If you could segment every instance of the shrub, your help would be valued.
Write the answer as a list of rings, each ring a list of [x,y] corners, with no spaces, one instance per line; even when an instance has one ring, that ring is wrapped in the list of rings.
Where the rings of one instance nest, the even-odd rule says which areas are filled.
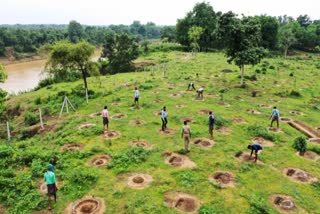
[[[263,137],[263,138],[268,140],[275,141],[275,135],[268,132],[266,128],[263,126],[259,126],[261,125],[253,124],[255,125],[251,125],[247,127],[247,131],[250,132],[248,133],[256,137]]]
[[[225,119],[220,115],[219,114],[215,114],[214,119],[215,117],[215,119],[214,123],[217,128],[223,127],[224,126],[228,126],[230,123],[231,122]]]
[[[39,118],[37,114],[36,116],[36,114],[31,112],[27,112],[25,115],[24,120],[25,124],[30,126],[33,125],[34,125],[39,122]]]
[[[300,152],[298,153],[303,156],[307,149],[307,142],[305,138],[306,137],[299,136],[301,137],[297,137],[294,141],[293,145],[292,145],[294,149],[295,149]]]
[[[274,70],[275,68],[275,66],[271,65],[270,64],[269,69],[270,69]]]
[[[302,95],[301,96],[300,92],[293,90],[292,90],[289,95],[289,96],[294,97],[301,97]]]
[[[292,72],[288,75],[291,77],[295,76],[294,75],[294,72]]]
[[[34,101],[35,104],[38,105],[42,103],[41,97],[37,97]]]

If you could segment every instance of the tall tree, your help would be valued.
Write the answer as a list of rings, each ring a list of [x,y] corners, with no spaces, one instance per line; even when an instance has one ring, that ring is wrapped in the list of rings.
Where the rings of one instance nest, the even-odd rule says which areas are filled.
[[[191,41],[191,46],[192,50],[197,51],[199,51],[200,48],[199,43],[200,38],[203,32],[203,28],[202,27],[194,26],[190,28],[188,32],[188,36],[190,41]]]
[[[259,21],[261,26],[261,30],[262,44],[263,47],[271,50],[276,48],[278,35],[279,25],[279,24],[278,20],[274,17],[263,15],[264,16],[259,16],[257,17]]]
[[[47,68],[50,68],[48,72],[54,75],[61,75],[69,70],[80,72],[82,76],[84,83],[85,88],[88,89],[87,81],[86,79],[89,74],[96,68],[90,60],[90,59],[94,52],[95,47],[86,42],[82,42],[75,44],[66,41],[62,41],[56,43],[52,48],[47,64]]]
[[[306,28],[311,24],[312,24],[312,22],[309,16],[307,15],[301,15],[297,18],[297,22],[301,25],[299,26]]]
[[[68,33],[69,39],[72,43],[76,43],[83,39],[84,37],[84,30],[81,24],[76,21],[73,20],[72,22],[71,20],[68,26]]]
[[[284,58],[287,58],[288,51],[291,46],[297,43],[297,39],[295,34],[293,30],[293,24],[288,24],[280,28],[279,33],[279,45],[282,50],[283,48],[284,54]]]
[[[235,23],[228,34],[229,35],[228,39],[226,55],[228,58],[228,63],[234,62],[240,69],[241,81],[241,85],[244,86],[244,69],[245,65],[249,65],[249,64],[253,65],[258,64],[261,60],[266,55],[266,51],[261,45],[261,28],[258,20],[252,17],[243,17],[242,20],[237,19],[233,21]]]
[[[174,26],[166,26],[162,28],[161,31],[161,38],[162,40],[166,39],[168,42],[172,42],[175,41],[176,35],[176,27]]]

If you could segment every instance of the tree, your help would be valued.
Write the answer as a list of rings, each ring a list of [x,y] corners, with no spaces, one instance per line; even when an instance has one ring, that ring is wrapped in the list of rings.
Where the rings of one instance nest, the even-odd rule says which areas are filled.
[[[244,86],[244,66],[249,64],[253,65],[258,64],[261,60],[266,54],[266,50],[261,47],[261,28],[256,18],[250,17],[243,17],[242,20],[236,19],[235,18],[234,23],[235,23],[228,34],[229,35],[227,44],[227,48],[226,55],[228,58],[228,63],[234,62],[240,68],[241,76],[241,85]]]
[[[301,25],[299,26],[306,28],[311,24],[312,24],[312,22],[309,16],[307,15],[301,15],[297,18],[297,22]]]
[[[74,21],[70,21],[68,28],[68,34],[70,42],[75,43],[76,43],[83,39],[84,37],[84,32],[83,28],[81,24],[73,20]]]
[[[63,75],[67,72],[71,70],[72,71],[80,72],[82,76],[84,83],[86,89],[88,89],[86,78],[92,71],[96,69],[93,62],[90,61],[90,57],[94,54],[95,47],[84,41],[76,44],[64,41],[60,41],[53,45],[46,68],[52,68],[46,71],[54,75]]]
[[[4,66],[0,64],[0,82],[3,83],[4,83],[7,78],[7,74],[6,74]]]
[[[295,139],[293,145],[291,146],[299,152],[299,155],[303,156],[305,153],[307,149],[307,142],[305,138],[306,137],[299,136],[301,137],[298,137]]]
[[[164,40],[166,38],[168,42],[173,42],[175,41],[176,33],[176,27],[174,26],[165,26],[167,27],[163,27],[161,30],[161,39]]]
[[[203,28],[201,27],[194,26],[190,28],[188,32],[188,37],[191,42],[191,45],[190,45],[193,51],[194,50],[199,51],[200,48],[199,43],[200,38],[203,32]]]
[[[109,62],[108,67],[110,73],[124,72],[132,69],[132,61],[138,57],[139,56],[139,52],[138,45],[135,41],[135,38],[130,36],[127,34],[118,34],[116,35],[111,33],[107,35],[103,47],[102,57],[103,57],[107,58]]]
[[[275,17],[267,16],[263,15],[265,16],[259,16],[257,17],[261,25],[261,29],[262,45],[265,48],[272,50],[276,48],[278,35],[279,27],[279,23],[277,19]]]
[[[292,24],[288,24],[280,28],[279,33],[279,44],[280,48],[282,48],[284,52],[284,58],[286,59],[289,48],[297,42],[297,39],[294,32],[293,31]]]

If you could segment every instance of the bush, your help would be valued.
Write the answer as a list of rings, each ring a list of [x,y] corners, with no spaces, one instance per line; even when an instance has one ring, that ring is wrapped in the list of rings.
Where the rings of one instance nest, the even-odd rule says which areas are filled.
[[[302,95],[301,96],[300,92],[293,90],[292,90],[289,95],[289,96],[294,97],[301,97]]]
[[[214,125],[218,128],[225,126],[228,126],[230,123],[231,122],[225,119],[220,115],[219,114],[215,114],[214,119],[215,117]]]
[[[306,153],[307,147],[307,142],[305,138],[306,137],[299,136],[301,137],[297,137],[294,141],[293,145],[292,145],[294,149],[297,149],[295,150],[299,151],[300,156],[301,155],[304,155],[305,151]]]
[[[27,112],[25,115],[24,120],[25,124],[30,126],[33,125],[37,124],[39,122],[39,118],[37,114],[36,116],[36,114],[31,112]]]
[[[271,65],[270,64],[269,69],[270,69],[274,70],[275,68],[275,66]]]
[[[268,140],[275,141],[275,135],[268,132],[267,129],[263,126],[259,126],[261,125],[253,124],[255,125],[251,125],[247,127],[247,131],[250,132],[248,133],[256,137],[261,137]]]
[[[34,102],[36,105],[40,105],[42,102],[41,97],[37,97]]]

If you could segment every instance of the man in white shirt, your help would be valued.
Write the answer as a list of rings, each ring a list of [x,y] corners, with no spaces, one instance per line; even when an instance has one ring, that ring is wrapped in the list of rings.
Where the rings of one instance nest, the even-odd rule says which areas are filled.
[[[197,90],[198,96],[198,98],[203,98],[203,92],[204,88],[202,87],[201,87]]]
[[[166,131],[165,130],[167,127],[167,122],[168,124],[167,120],[167,116],[166,107],[164,106],[161,112],[162,126],[162,131]]]
[[[140,93],[137,87],[135,87],[134,98],[134,102],[137,107],[139,106],[139,99]]]

